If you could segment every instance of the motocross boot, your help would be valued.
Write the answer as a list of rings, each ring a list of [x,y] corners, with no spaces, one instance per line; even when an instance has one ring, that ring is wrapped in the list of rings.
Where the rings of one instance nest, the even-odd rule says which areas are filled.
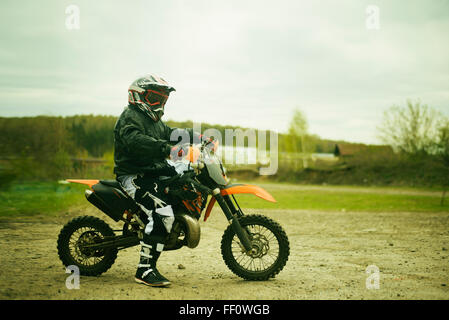
[[[143,284],[150,286],[154,286],[161,287],[170,285],[170,281],[160,274],[156,267],[156,263],[163,249],[163,244],[151,241],[141,241],[140,261],[135,275],[135,282]]]

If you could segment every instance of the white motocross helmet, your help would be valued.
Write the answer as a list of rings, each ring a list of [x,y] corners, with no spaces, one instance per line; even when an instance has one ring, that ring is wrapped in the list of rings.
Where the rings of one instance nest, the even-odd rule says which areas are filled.
[[[154,75],[147,75],[136,80],[131,84],[128,90],[128,101],[130,105],[135,105],[156,122],[160,120],[164,113],[164,107],[168,99],[170,92],[177,91],[172,87],[161,77]]]

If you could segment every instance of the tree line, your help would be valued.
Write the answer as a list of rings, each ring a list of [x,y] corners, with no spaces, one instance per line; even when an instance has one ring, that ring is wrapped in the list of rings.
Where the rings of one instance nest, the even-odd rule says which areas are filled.
[[[351,144],[357,151],[350,157],[341,157],[340,161],[331,166],[327,163],[316,162],[314,166],[308,164],[296,165],[304,159],[298,159],[293,167],[287,161],[279,167],[278,174],[272,178],[284,181],[317,183],[376,184],[437,185],[446,185],[449,168],[449,122],[447,118],[433,109],[418,102],[407,101],[406,106],[393,106],[385,112],[383,120],[378,129],[383,142],[391,148],[391,152],[384,148],[359,144]],[[33,180],[60,179],[72,176],[83,177],[113,177],[113,129],[118,117],[105,115],[78,115],[65,117],[45,116],[8,118],[0,117],[0,185],[12,179]],[[308,124],[305,115],[299,110],[295,110],[286,133],[278,133],[278,151],[282,154],[295,154],[334,153],[337,145],[349,143],[325,139],[308,132]],[[217,129],[224,138],[226,129],[247,131],[248,128],[201,123],[202,132],[209,129]],[[180,128],[193,128],[193,121],[182,122],[167,120],[168,126]],[[104,162],[94,162],[101,158]]]
[[[351,152],[342,154],[338,162],[327,168],[314,166],[295,171],[285,167],[280,168],[277,179],[284,181],[319,184],[323,183],[336,184],[367,185],[435,186],[444,188],[442,200],[443,205],[445,192],[449,187],[449,118],[441,112],[423,103],[419,100],[415,101],[408,99],[404,105],[394,105],[386,109],[377,128],[378,136],[384,144],[383,146],[372,146],[352,144],[348,148]],[[313,142],[307,140],[307,122],[305,116],[300,110],[296,110],[289,127],[289,134],[295,139],[303,143],[295,146],[306,152],[309,147],[313,148]],[[342,147],[346,147],[343,142]]]
[[[64,117],[59,116],[13,117],[0,117],[0,169],[3,173],[7,169],[14,171],[17,175],[24,179],[59,179],[75,173],[81,174],[89,167],[82,163],[82,159],[101,158],[109,163],[103,174],[112,174],[114,137],[113,132],[117,117],[105,115],[77,115]],[[308,140],[313,142],[315,152],[333,152],[335,143],[331,141],[324,140],[314,135],[308,135]],[[247,130],[247,128],[201,123],[202,132],[212,128],[218,130],[224,138],[226,129],[235,129]],[[280,133],[278,137],[279,150],[289,152],[293,150],[289,135]],[[193,121],[181,122],[166,120],[168,126],[180,128],[193,128]]]

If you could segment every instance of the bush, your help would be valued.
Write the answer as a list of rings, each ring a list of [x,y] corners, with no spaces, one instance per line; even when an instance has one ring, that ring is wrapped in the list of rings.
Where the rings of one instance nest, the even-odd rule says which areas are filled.
[[[5,191],[9,189],[14,181],[16,180],[17,174],[13,171],[9,169],[0,168],[0,191]]]
[[[280,166],[276,175],[270,178],[279,181],[283,181],[295,183],[317,184],[354,185],[389,186],[407,186],[414,187],[418,186],[433,187],[441,187],[446,185],[449,174],[449,170],[437,157],[428,155],[412,156],[405,154],[365,152],[343,160],[338,163],[332,168],[320,168],[318,167],[295,170],[293,166],[286,165]]]

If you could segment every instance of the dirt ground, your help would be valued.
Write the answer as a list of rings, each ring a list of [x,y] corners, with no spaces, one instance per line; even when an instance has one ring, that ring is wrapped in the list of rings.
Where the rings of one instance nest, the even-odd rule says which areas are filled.
[[[223,262],[220,251],[220,240],[227,223],[222,213],[216,207],[207,222],[201,221],[202,240],[196,249],[183,248],[177,251],[164,252],[159,261],[160,271],[173,282],[169,288],[151,288],[135,283],[133,278],[138,259],[138,246],[120,251],[117,260],[109,271],[98,277],[80,277],[80,289],[67,289],[66,280],[69,275],[58,258],[56,244],[58,234],[63,225],[75,216],[88,214],[101,217],[113,226],[113,221],[95,209],[86,207],[71,210],[57,217],[4,218],[0,220],[0,299],[141,299],[150,300],[187,299],[240,300],[279,299],[286,300],[309,299],[449,299],[449,213],[414,213],[310,212],[299,210],[247,210],[246,214],[257,213],[266,215],[281,223],[289,236],[291,251],[290,257],[284,269],[275,279],[261,282],[245,281],[234,275]],[[367,289],[366,282],[369,275],[366,271],[369,265],[376,265],[379,271],[379,289]]]

